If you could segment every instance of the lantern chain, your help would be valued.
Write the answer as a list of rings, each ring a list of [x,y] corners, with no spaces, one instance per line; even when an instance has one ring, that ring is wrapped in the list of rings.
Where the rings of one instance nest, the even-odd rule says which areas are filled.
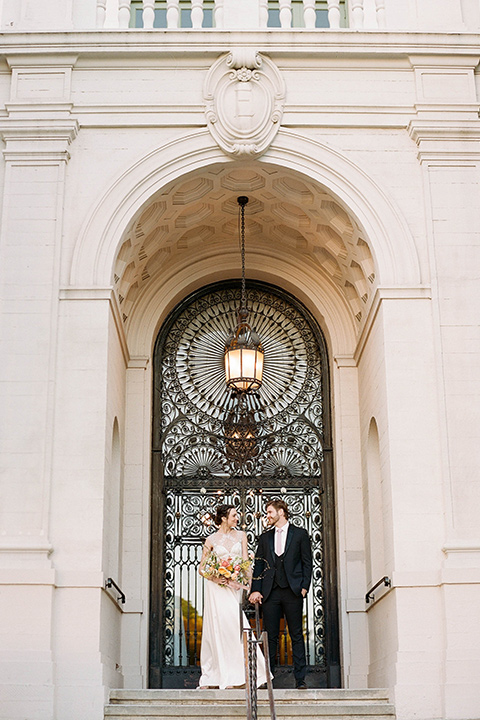
[[[245,258],[245,206],[248,202],[248,197],[244,196],[237,197],[238,204],[240,205],[241,219],[240,236],[241,234],[241,257],[242,269],[241,302],[241,309],[246,311],[246,301]]]

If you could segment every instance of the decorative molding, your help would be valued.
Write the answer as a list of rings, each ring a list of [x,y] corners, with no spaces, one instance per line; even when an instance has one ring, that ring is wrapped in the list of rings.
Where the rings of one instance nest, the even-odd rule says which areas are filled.
[[[179,57],[185,58],[186,53],[197,54],[200,58],[213,57],[226,45],[225,31],[218,27],[201,33],[193,34],[181,28],[151,34],[142,29],[128,29],[128,36],[123,29],[113,28],[106,32],[100,29],[75,30],[67,32],[51,31],[8,31],[2,35],[2,46],[11,63],[17,63],[17,57],[31,58],[35,64],[40,56],[44,58],[44,64],[53,63],[52,57],[67,64],[72,56],[97,64],[99,56],[121,52],[123,56],[148,57],[156,60],[160,57],[166,57],[170,60]],[[343,29],[324,31],[317,29],[298,29],[287,33],[273,32],[271,28],[248,31],[248,42],[254,43],[266,51],[287,53],[293,56],[327,55],[331,56],[346,55],[404,58],[409,56],[416,64],[421,57],[426,65],[447,56],[451,65],[453,58],[461,58],[459,65],[465,64],[465,57],[474,59],[479,56],[478,34],[474,32],[415,32],[392,30],[387,33],[381,30],[352,31]],[[246,41],[244,29],[237,28],[228,32],[228,45],[244,45]]]
[[[438,120],[414,118],[408,125],[408,132],[418,149],[418,159],[420,163],[435,164],[477,162],[480,157],[480,126],[478,121]],[[478,105],[476,111],[478,115]]]
[[[56,45],[54,52],[45,53],[43,47],[24,54],[20,54],[21,51],[16,47],[6,53],[5,58],[10,68],[13,69],[19,67],[33,69],[42,73],[45,69],[50,68],[70,70],[75,64],[78,58],[78,51],[74,52],[61,52]],[[24,35],[23,40],[26,46],[30,48],[33,46]],[[50,40],[45,41],[48,46],[52,47],[52,35],[50,35]],[[41,36],[45,35],[42,32]]]
[[[204,87],[205,112],[208,128],[214,139],[225,153],[234,157],[244,156],[258,157],[268,149],[280,127],[285,101],[285,86],[277,66],[269,59],[251,48],[239,47],[218,59],[211,67],[207,75]]]
[[[19,163],[38,164],[66,162],[71,158],[68,149],[78,134],[79,125],[77,119],[32,119],[23,119],[16,118],[0,120],[0,137],[4,140],[6,147],[3,152],[6,161]]]
[[[116,294],[112,287],[92,287],[88,288],[70,287],[65,287],[60,289],[59,294],[59,299],[65,301],[99,301],[108,301],[110,305],[124,359],[125,365],[129,367],[130,358],[123,320],[119,302]]]
[[[60,289],[59,294],[59,300],[110,300],[113,294],[113,291],[111,287],[92,287],[88,288],[70,287],[65,287]]]
[[[357,367],[357,363],[353,355],[337,355],[334,357],[334,361],[338,368],[350,368]]]
[[[480,539],[475,541],[468,541],[446,544],[442,547],[442,551],[447,555],[451,553],[462,553],[469,552],[480,553]]]
[[[136,357],[130,357],[128,364],[128,369],[141,369],[146,370],[147,367],[151,359],[147,356],[138,356]]]
[[[0,553],[4,552],[27,553],[45,553],[48,557],[53,551],[53,546],[43,538],[31,536],[19,536],[7,537],[5,536],[0,539]]]
[[[378,287],[375,292],[373,299],[368,310],[364,325],[360,334],[354,356],[356,362],[358,365],[369,335],[381,304],[385,300],[431,300],[432,296],[431,288],[427,286],[408,287],[404,286],[396,287]]]

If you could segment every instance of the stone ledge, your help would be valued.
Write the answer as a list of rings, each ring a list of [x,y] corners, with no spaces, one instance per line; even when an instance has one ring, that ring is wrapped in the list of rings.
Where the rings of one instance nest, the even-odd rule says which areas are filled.
[[[199,703],[200,698],[210,701],[220,701],[227,702],[244,700],[245,695],[243,690],[228,690],[206,689],[201,691],[178,689],[146,689],[142,690],[116,689],[110,691],[110,703],[132,701],[136,703],[156,701],[156,702],[179,701]],[[388,689],[381,688],[367,689],[335,689],[309,689],[300,693],[296,690],[282,689],[274,690],[275,700],[280,701],[294,701],[305,700],[319,702],[356,702],[360,701],[379,702],[388,702],[389,694]],[[267,699],[267,690],[259,690],[259,699]]]

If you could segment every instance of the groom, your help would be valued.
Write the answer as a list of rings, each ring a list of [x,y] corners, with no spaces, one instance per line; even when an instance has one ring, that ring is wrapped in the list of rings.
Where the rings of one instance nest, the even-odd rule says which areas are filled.
[[[292,644],[295,680],[297,689],[305,689],[306,660],[302,621],[303,607],[303,600],[309,589],[312,571],[312,557],[309,537],[305,529],[290,524],[288,520],[289,512],[286,503],[282,500],[270,500],[266,507],[267,522],[272,529],[262,534],[259,539],[253,575],[252,592],[249,598],[251,603],[259,603],[263,605],[263,628],[268,632],[270,666],[273,673],[277,652],[281,618],[285,615]]]

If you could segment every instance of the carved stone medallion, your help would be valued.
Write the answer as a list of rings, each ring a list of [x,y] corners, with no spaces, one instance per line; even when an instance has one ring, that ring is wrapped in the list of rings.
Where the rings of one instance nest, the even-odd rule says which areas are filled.
[[[207,75],[204,88],[204,96],[207,125],[214,139],[225,153],[236,157],[244,155],[252,157],[258,156],[265,152],[273,140],[280,126],[285,100],[285,88],[283,80],[277,67],[270,59],[249,48],[238,48],[218,59],[212,66]]]

